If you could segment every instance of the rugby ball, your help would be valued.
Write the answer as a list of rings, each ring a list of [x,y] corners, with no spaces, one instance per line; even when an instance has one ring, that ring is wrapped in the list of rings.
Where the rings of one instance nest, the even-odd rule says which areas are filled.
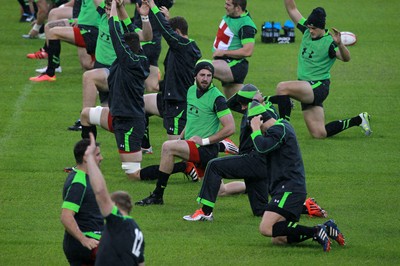
[[[351,32],[345,31],[346,32],[341,32],[341,39],[342,43],[346,46],[350,46],[355,44],[357,41],[356,35],[355,34]]]

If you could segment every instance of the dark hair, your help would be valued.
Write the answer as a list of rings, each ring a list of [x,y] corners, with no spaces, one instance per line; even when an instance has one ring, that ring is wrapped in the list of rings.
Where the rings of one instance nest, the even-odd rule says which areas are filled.
[[[124,34],[124,38],[126,43],[130,48],[132,52],[136,54],[139,52],[140,48],[140,44],[139,35],[135,32],[128,32]]]
[[[188,24],[184,17],[178,16],[177,16],[170,19],[169,18],[169,23],[171,27],[174,31],[178,28],[183,35],[188,35]]]
[[[243,11],[245,11],[247,6],[247,0],[232,0],[232,4],[236,7],[236,6],[240,6]]]
[[[76,163],[78,164],[82,164],[84,155],[87,148],[90,144],[90,140],[86,138],[81,140],[76,143],[73,150]],[[99,143],[96,142],[96,146],[99,146]]]
[[[123,210],[129,214],[131,212],[132,208],[132,202],[131,197],[127,192],[123,191],[116,191],[111,194],[111,198],[113,202],[117,205],[117,207]]]

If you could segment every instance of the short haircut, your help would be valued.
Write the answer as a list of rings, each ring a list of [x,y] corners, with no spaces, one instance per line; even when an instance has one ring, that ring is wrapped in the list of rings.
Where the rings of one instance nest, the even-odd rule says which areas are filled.
[[[174,31],[178,28],[183,35],[188,35],[188,24],[184,17],[178,16],[177,16],[170,19],[169,18],[169,23],[171,27]]]
[[[124,38],[126,43],[130,48],[132,52],[136,54],[139,52],[140,48],[140,44],[139,35],[135,32],[128,32],[124,34]]]
[[[111,194],[111,199],[117,206],[117,207],[121,209],[129,214],[131,212],[132,208],[132,201],[131,197],[127,192],[123,191],[116,191]]]
[[[83,139],[81,140],[75,144],[73,152],[74,152],[74,154],[75,160],[77,164],[82,164],[84,155],[87,148],[90,144],[90,140],[88,139]],[[96,142],[96,146],[99,146],[99,143]]]
[[[236,7],[236,6],[240,6],[243,11],[245,11],[247,6],[247,0],[232,0],[232,4]]]

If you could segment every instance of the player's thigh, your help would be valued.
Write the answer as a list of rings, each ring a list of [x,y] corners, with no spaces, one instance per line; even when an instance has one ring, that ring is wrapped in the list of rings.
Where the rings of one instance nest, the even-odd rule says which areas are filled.
[[[48,17],[48,21],[50,21],[62,19],[67,19],[72,18],[72,16],[73,8],[68,6],[66,7],[53,8],[49,13]]]
[[[276,91],[278,95],[288,95],[293,98],[303,103],[312,103],[314,100],[314,96],[313,91],[311,86],[308,82],[304,81],[287,81],[283,82],[280,82],[277,86],[277,87]]]
[[[57,39],[73,44],[75,44],[75,39],[73,27],[54,27],[49,30],[50,36],[47,38],[52,39]]]
[[[232,72],[230,67],[226,61],[222,60],[215,60],[212,62],[215,70],[214,77],[224,82],[233,82],[234,80]]]
[[[148,114],[160,116],[159,109],[158,111],[157,101],[158,93],[150,93],[144,95],[145,111]]]
[[[107,107],[102,107],[101,117],[100,119],[101,127],[109,131],[112,129],[111,123],[112,125],[112,119],[110,115],[109,108]]]
[[[121,162],[141,162],[142,160],[142,152],[140,151],[136,152],[130,153],[120,153],[120,156]]]
[[[56,19],[58,20],[49,21],[47,24],[46,22],[45,29],[47,33],[51,28],[58,27],[71,27],[70,23],[68,19]]]
[[[163,143],[162,148],[162,154],[171,154],[177,157],[181,158],[185,160],[188,160],[190,155],[190,149],[188,143],[184,140],[168,140]]]
[[[208,167],[211,171],[215,171],[218,175],[228,179],[259,179],[263,178],[263,174],[266,169],[266,165],[260,160],[250,155],[235,155],[231,156],[227,156],[214,159],[209,162]]]

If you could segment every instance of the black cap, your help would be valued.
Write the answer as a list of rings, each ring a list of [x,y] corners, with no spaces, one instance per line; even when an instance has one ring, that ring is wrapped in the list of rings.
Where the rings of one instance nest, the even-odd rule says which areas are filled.
[[[305,23],[305,25],[313,26],[321,29],[325,29],[326,15],[324,8],[320,7],[316,7],[318,8],[313,9],[312,13],[310,14]]]
[[[209,70],[212,74],[214,77],[214,67],[212,63],[212,61],[208,60],[198,60],[196,64],[194,70],[194,76],[197,76],[198,72],[203,69],[205,69]]]

